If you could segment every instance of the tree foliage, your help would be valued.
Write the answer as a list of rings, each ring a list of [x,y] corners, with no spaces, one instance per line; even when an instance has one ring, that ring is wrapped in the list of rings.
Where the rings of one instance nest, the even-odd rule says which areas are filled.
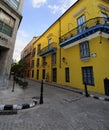
[[[15,76],[16,75],[20,77],[24,77],[26,66],[26,64],[21,60],[17,63],[13,63],[11,67],[11,75],[13,72]]]

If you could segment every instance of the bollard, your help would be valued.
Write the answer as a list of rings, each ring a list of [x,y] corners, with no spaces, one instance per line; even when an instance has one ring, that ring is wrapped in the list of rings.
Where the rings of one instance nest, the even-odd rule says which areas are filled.
[[[88,97],[89,97],[89,95],[87,89],[87,85],[88,84],[84,83],[85,87],[85,96]]]
[[[43,104],[43,79],[41,82],[41,86],[40,95],[40,99],[39,103],[42,104]]]
[[[12,92],[14,92],[15,82],[15,76],[14,74],[13,81],[13,85]]]

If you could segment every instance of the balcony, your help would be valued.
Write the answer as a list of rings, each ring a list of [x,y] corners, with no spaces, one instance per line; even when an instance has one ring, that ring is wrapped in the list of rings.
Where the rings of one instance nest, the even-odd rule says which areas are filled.
[[[60,38],[60,46],[64,48],[68,48],[77,44],[84,41],[92,39],[100,35],[102,32],[106,34],[106,36],[105,37],[109,35],[109,19],[107,18],[108,19],[101,17],[97,17],[92,19],[91,19],[87,21],[81,25],[68,32],[62,36]]]
[[[56,52],[57,48],[56,49],[56,44],[57,43],[53,42],[51,44],[45,47],[39,51],[38,50],[38,55],[41,56],[49,55],[50,54]]]

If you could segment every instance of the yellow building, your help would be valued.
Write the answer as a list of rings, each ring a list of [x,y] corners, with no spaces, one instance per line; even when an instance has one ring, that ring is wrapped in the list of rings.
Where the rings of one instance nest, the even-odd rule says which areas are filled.
[[[70,7],[67,11],[44,32],[34,44],[34,48],[36,49],[36,53],[33,59],[34,66],[32,70],[32,76],[34,79],[41,80],[43,79],[48,82],[55,82],[55,83],[64,85],[81,89],[84,89],[84,83],[86,83],[89,91],[100,93],[104,94],[109,95],[109,88],[104,84],[104,80],[105,78],[109,78],[109,16],[109,0],[78,0],[75,4]]]

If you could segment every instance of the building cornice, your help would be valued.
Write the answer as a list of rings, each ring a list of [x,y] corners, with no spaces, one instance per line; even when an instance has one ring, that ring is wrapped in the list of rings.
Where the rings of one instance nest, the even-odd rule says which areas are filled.
[[[4,4],[5,8],[6,6],[8,10],[9,9],[12,13],[13,11],[13,15],[14,13],[18,18],[22,19],[22,15],[17,11],[13,8],[6,2],[4,1],[0,1],[0,4],[1,2],[3,6]]]

